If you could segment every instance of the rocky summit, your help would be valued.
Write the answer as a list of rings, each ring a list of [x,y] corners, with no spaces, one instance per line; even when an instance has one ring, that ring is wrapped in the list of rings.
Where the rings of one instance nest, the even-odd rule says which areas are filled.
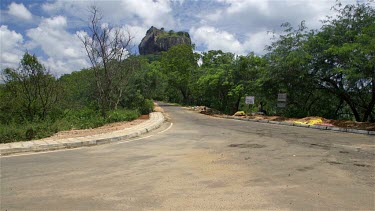
[[[191,41],[190,36],[187,32],[175,32],[172,30],[168,31],[164,31],[164,28],[158,29],[152,26],[146,33],[146,36],[144,37],[139,45],[139,52],[141,55],[154,54],[158,54],[163,51],[166,51],[173,46],[180,44],[186,44],[191,45]]]

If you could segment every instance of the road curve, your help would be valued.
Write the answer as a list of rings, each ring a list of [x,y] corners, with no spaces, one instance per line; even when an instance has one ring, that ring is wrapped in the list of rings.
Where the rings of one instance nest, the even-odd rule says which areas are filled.
[[[303,128],[221,119],[198,114],[180,107],[164,104],[162,106],[172,119],[157,130],[136,139],[129,141],[91,147],[45,153],[1,157],[1,190],[0,210],[249,210],[253,209],[282,210],[374,210],[375,167],[374,162],[375,154],[374,137],[365,135],[329,132]]]

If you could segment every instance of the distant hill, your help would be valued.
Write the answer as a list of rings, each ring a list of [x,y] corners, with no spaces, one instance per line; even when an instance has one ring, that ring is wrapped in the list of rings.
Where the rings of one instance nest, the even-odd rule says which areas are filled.
[[[139,45],[139,52],[141,55],[154,54],[158,54],[163,51],[166,51],[173,46],[180,44],[186,44],[191,45],[191,41],[189,33],[180,31],[181,32],[175,32],[172,30],[168,31],[164,31],[164,28],[158,29],[157,28],[152,26],[146,33],[146,36],[144,37]]]

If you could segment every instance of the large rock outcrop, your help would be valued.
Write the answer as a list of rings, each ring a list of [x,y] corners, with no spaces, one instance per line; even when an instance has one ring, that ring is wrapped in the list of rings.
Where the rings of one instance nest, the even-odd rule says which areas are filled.
[[[145,37],[144,37],[139,45],[139,52],[141,55],[154,54],[158,54],[163,51],[167,51],[170,48],[175,45],[182,44],[186,44],[191,45],[191,40],[189,34],[186,32],[177,32],[171,31],[173,30],[166,32],[162,27],[160,30],[152,26],[147,32]]]

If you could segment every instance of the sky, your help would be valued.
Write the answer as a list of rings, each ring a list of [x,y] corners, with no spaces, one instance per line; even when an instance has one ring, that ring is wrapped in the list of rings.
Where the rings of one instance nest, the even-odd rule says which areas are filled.
[[[27,51],[35,55],[54,75],[58,76],[82,69],[90,66],[82,44],[77,35],[87,30],[87,26],[90,15],[89,7],[95,5],[100,11],[103,17],[103,22],[107,23],[114,27],[120,27],[129,30],[133,37],[133,50],[137,53],[137,47],[147,30],[152,26],[159,28],[164,27],[166,31],[188,31],[197,51],[220,50],[241,55],[245,55],[252,52],[258,55],[266,54],[265,47],[271,43],[272,32],[280,33],[282,29],[280,25],[286,21],[296,27],[303,19],[309,29],[318,29],[322,26],[320,21],[328,15],[335,15],[331,8],[337,2],[333,0],[172,0],[98,0],[94,1],[84,0],[0,0],[0,70],[8,67],[17,68],[22,55]],[[342,0],[342,4],[354,4],[357,0]]]

